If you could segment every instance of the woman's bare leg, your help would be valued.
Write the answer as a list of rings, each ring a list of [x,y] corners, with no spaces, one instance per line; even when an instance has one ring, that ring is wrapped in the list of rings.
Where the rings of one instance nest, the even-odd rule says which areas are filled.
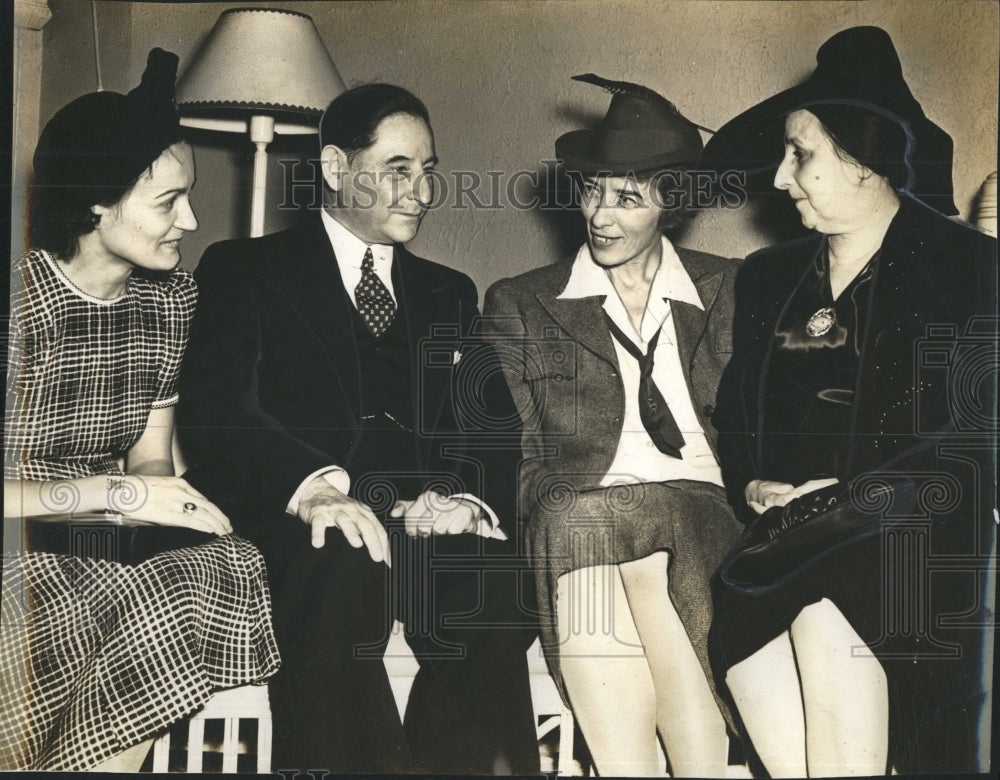
[[[114,773],[138,773],[154,740],[150,739],[130,747],[87,771]]]
[[[725,723],[686,630],[669,596],[668,587],[668,552],[660,551],[643,559],[621,564],[619,567],[633,618],[647,658],[656,694],[658,727],[675,777],[724,777],[727,765],[728,745]]]
[[[726,680],[750,738],[765,767],[773,778],[807,777],[806,748],[806,724],[795,655],[788,632],[784,632],[755,653],[729,669]]]
[[[888,697],[886,677],[881,665],[832,601],[825,599],[803,609],[793,622],[790,632],[801,680],[806,724],[807,765],[810,777],[862,775],[870,776],[885,774],[888,754]]]
[[[557,614],[560,642],[559,648],[561,671],[572,706],[598,772],[603,776],[655,776],[660,774],[660,760],[656,740],[656,701],[650,670],[641,648],[617,566],[598,566],[573,571],[558,578]]]

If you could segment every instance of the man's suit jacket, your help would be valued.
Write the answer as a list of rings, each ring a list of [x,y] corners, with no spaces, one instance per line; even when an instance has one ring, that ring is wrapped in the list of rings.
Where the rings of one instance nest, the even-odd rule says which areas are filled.
[[[521,512],[529,514],[539,491],[551,491],[559,481],[579,489],[597,487],[611,465],[618,445],[625,408],[625,396],[613,341],[603,315],[603,296],[569,299],[558,299],[570,278],[573,258],[498,282],[487,291],[485,307],[486,327],[496,344],[524,425],[523,444],[526,460],[522,465]],[[719,380],[731,353],[731,325],[734,304],[733,293],[737,262],[677,247],[677,254],[696,287],[705,310],[683,302],[671,301],[680,359],[696,414],[714,451],[715,433],[711,421]]]
[[[303,479],[316,470],[333,465],[349,466],[361,430],[359,362],[351,304],[325,229],[317,216],[303,225],[261,238],[224,241],[208,248],[195,275],[201,294],[183,371],[179,423],[185,454],[192,466],[193,480],[227,511],[234,511],[252,537],[256,523],[274,523]],[[411,352],[411,375],[399,379],[411,388],[421,470],[451,491],[472,493],[486,500],[505,525],[513,518],[517,453],[517,417],[490,347],[466,338],[478,313],[476,287],[465,274],[411,255],[403,246],[394,247],[394,290],[406,323]],[[484,439],[491,444],[514,439],[513,446],[482,447]]]

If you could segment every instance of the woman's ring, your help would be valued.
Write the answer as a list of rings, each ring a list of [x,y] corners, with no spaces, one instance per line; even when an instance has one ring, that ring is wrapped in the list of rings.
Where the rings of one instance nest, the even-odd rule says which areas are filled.
[[[192,502],[186,502],[183,506],[183,512],[186,514],[192,514],[197,508],[196,504]]]

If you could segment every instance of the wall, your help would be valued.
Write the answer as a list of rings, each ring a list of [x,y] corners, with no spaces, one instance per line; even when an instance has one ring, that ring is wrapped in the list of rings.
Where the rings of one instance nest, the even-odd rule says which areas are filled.
[[[11,151],[10,164],[10,204],[0,197],[5,207],[9,205],[11,218],[10,227],[11,256],[20,255],[25,249],[27,226],[23,206],[30,169],[30,161],[40,129],[39,121],[44,27],[52,17],[46,0],[13,0],[10,57],[0,69],[10,62],[12,95],[12,106],[10,130]]]
[[[504,172],[545,170],[556,136],[601,116],[609,97],[597,88],[570,81],[571,75],[588,72],[649,85],[671,99],[692,121],[714,128],[748,106],[804,78],[813,69],[817,47],[836,31],[859,23],[884,26],[897,45],[908,82],[925,109],[954,138],[956,203],[966,217],[983,178],[996,168],[998,40],[997,4],[975,0],[871,0],[867,2],[710,2],[703,0],[599,0],[459,2],[455,0],[257,3],[311,14],[348,86],[378,79],[409,87],[426,102],[431,112],[442,171]],[[575,215],[506,207],[499,210],[441,208],[428,215],[413,250],[468,271],[483,291],[490,282],[556,260],[581,239]],[[179,53],[182,71],[222,10],[251,3],[124,3],[96,2],[105,88],[125,90],[137,83],[148,49],[156,44]],[[247,231],[250,141],[234,136],[199,134],[195,140],[199,175],[195,203],[203,227],[184,242],[185,266],[193,267],[207,243]],[[45,29],[42,121],[64,102],[95,87],[90,2],[51,0],[53,19]],[[685,245],[739,257],[778,238],[792,209],[781,197],[739,211],[701,214],[684,236]],[[297,214],[274,209],[282,194],[276,157],[311,155],[311,144],[279,137],[272,149],[267,231],[289,224]],[[485,201],[488,187],[477,192]]]

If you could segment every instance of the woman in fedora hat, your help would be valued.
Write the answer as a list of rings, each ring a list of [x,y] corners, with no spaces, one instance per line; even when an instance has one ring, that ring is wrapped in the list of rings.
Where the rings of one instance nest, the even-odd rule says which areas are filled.
[[[491,332],[506,359],[505,372],[524,423],[521,504],[536,581],[545,657],[564,698],[573,709],[601,775],[653,775],[660,772],[656,736],[659,731],[674,776],[723,776],[727,761],[727,730],[707,658],[707,632],[711,618],[710,579],[740,529],[725,499],[710,419],[721,372],[729,357],[735,262],[675,246],[663,235],[679,225],[690,203],[688,170],[696,165],[703,146],[699,132],[670,102],[646,87],[589,76],[575,77],[614,93],[607,114],[595,129],[570,132],[556,140],[556,153],[581,184],[580,205],[588,240],[571,259],[496,283],[487,293],[485,308]]]
[[[181,237],[198,226],[189,200],[195,177],[192,149],[183,141],[173,95],[177,56],[154,48],[140,85],[127,95],[103,91],[82,96],[59,110],[46,126],[36,147],[30,209],[31,251],[12,264],[11,335],[4,441],[4,518],[16,550],[25,526],[25,550],[4,557],[0,647],[0,770],[138,771],[154,735],[204,704],[213,691],[267,679],[278,666],[263,559],[251,544],[232,535],[229,521],[218,508],[174,473],[171,446],[179,367],[197,294],[191,275],[178,269]]]
[[[996,306],[996,241],[944,216],[957,213],[951,198],[951,138],[926,117],[905,83],[893,43],[881,28],[863,27],[841,31],[819,48],[816,70],[806,81],[752,108],[723,127],[705,149],[713,165],[773,171],[783,139],[784,150],[772,184],[788,193],[811,236],[757,252],[746,260],[737,282],[734,353],[720,389],[717,414],[723,470],[737,515],[752,525],[739,550],[721,569],[714,630],[727,683],[756,751],[773,777],[981,770],[978,731],[985,691],[981,677],[987,604],[982,588],[989,559],[995,500],[991,461],[995,415]]]

